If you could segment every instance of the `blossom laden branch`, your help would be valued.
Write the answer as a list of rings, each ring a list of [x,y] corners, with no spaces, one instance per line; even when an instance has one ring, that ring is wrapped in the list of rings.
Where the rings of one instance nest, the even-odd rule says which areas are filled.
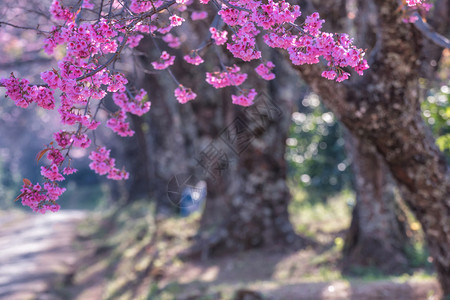
[[[49,33],[48,31],[44,31],[40,29],[39,30],[39,26],[35,27],[30,27],[22,26],[14,24],[8,22],[0,21],[0,28],[3,25],[9,26],[15,28],[23,30],[31,30],[36,31],[43,34],[47,34]]]
[[[35,211],[43,212],[47,210],[56,211],[60,208],[56,201],[65,190],[58,185],[67,176],[77,171],[70,166],[70,150],[74,147],[85,149],[90,148],[91,140],[88,134],[95,131],[100,124],[96,119],[100,103],[107,93],[112,93],[112,97],[119,110],[110,113],[105,125],[121,136],[129,136],[134,133],[126,119],[128,114],[141,115],[149,111],[151,105],[146,91],[142,90],[132,95],[126,87],[130,85],[124,74],[114,71],[114,65],[126,48],[133,48],[137,46],[145,34],[160,38],[171,48],[178,48],[182,41],[171,33],[174,27],[183,29],[190,0],[154,1],[131,0],[128,7],[120,1],[116,7],[111,0],[108,13],[102,19],[103,1],[97,13],[92,10],[94,6],[88,1],[83,1],[80,8],[75,11],[63,6],[59,0],[54,0],[50,8],[51,15],[60,25],[53,26],[45,41],[44,51],[52,56],[57,46],[65,47],[65,54],[56,67],[41,73],[45,85],[31,85],[28,80],[12,76],[0,80],[0,86],[5,87],[7,95],[19,106],[25,108],[34,103],[48,110],[58,109],[61,124],[76,127],[72,130],[60,130],[54,134],[54,143],[49,145],[39,154],[40,158],[46,157],[50,161],[49,165],[41,167],[41,173],[44,178],[44,184],[24,183],[20,197],[23,205],[29,206]],[[237,59],[248,62],[254,60],[260,61],[254,72],[265,80],[272,80],[275,76],[272,70],[275,66],[272,62],[264,60],[257,42],[259,35],[269,47],[283,49],[288,52],[293,64],[316,64],[323,58],[327,63],[327,69],[321,76],[331,80],[343,81],[349,78],[351,68],[361,75],[368,66],[364,58],[364,51],[353,45],[352,40],[348,35],[327,33],[321,30],[324,20],[316,13],[306,17],[303,22],[295,23],[301,16],[300,7],[283,1],[220,0],[220,4],[214,0],[217,9],[215,18],[209,29],[211,36],[197,49],[192,49],[191,55],[183,55],[186,61],[195,66],[204,62],[198,52],[213,44],[216,51],[224,47]],[[238,93],[231,96],[233,104],[244,106],[252,105],[257,93],[254,89],[241,87],[249,74],[243,73],[237,65],[223,61],[219,55],[221,72],[211,70],[206,73],[206,81],[215,88],[234,88]],[[128,179],[128,173],[115,167],[115,160],[109,156],[110,152],[106,148],[98,147],[89,156],[93,162],[89,166],[98,174],[116,180]],[[194,100],[198,94],[178,82],[170,68],[177,58],[168,51],[161,51],[154,43],[160,55],[158,60],[152,62],[153,69],[168,71],[177,86],[173,95],[181,104]],[[92,20],[79,18],[82,10],[96,14]],[[200,12],[195,17],[191,15],[192,22],[203,19],[208,15]],[[61,94],[59,103],[54,100],[54,94]],[[210,0],[199,0],[206,6]],[[227,28],[218,28],[221,21]]]
[[[81,81],[87,78],[91,77],[109,66],[112,63],[116,60],[117,60],[124,48],[128,39],[128,35],[125,35],[121,44],[116,52],[104,63],[94,70],[84,75],[77,78],[76,81]]]

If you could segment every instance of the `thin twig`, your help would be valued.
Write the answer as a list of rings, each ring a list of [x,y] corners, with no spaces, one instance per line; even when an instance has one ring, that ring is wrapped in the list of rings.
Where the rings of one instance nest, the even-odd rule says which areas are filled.
[[[108,19],[112,18],[111,17],[112,8],[114,1],[115,0],[110,0],[110,5],[108,15]]]
[[[450,43],[449,39],[448,39],[435,31],[428,23],[424,22],[421,16],[416,12],[412,16],[417,17],[417,21],[415,22],[414,23],[415,27],[427,38],[437,45],[441,47],[449,49],[450,47]]]
[[[230,3],[226,0],[218,0],[227,6],[238,10],[243,11],[250,13],[252,13],[252,11],[248,9],[234,5]]]
[[[41,30],[37,28],[31,27],[27,27],[21,26],[6,22],[0,21],[0,26],[3,25],[5,25],[20,29],[27,30],[34,30],[41,33],[49,33],[51,32]]]
[[[101,17],[101,12],[102,14],[103,8],[104,0],[101,0],[100,6],[98,14],[98,21],[100,21]]]

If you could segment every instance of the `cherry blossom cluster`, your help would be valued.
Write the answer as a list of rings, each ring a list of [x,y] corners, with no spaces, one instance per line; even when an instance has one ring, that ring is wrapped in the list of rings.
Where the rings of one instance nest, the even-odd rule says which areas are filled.
[[[171,25],[174,27],[179,26],[186,20],[176,15],[172,15],[170,18]]]
[[[212,27],[210,28],[211,38],[215,41],[216,45],[222,45],[226,43],[227,41],[228,32],[226,31],[218,31],[216,28]]]
[[[15,78],[15,76],[11,73],[10,78],[6,78],[0,79],[0,84],[6,88],[6,95],[10,97],[14,101],[16,105],[23,108],[27,108],[31,103],[36,102],[37,105],[46,109],[51,110],[55,108],[54,91],[48,88],[34,85],[30,85],[30,82],[26,79]]]
[[[179,86],[179,87],[175,89],[174,94],[179,103],[181,103],[183,104],[191,100],[195,99],[197,95],[190,89],[188,88],[186,88],[182,85]]]
[[[162,37],[162,40],[171,48],[172,48],[176,49],[180,47],[181,43],[179,38],[175,36],[170,33],[169,33]]]
[[[118,92],[113,94],[113,99],[115,104],[124,112],[128,112],[136,115],[141,116],[149,111],[151,106],[151,102],[147,100],[147,93],[145,90],[141,89],[135,96],[131,98],[125,93]]]
[[[257,95],[256,89],[240,87],[248,77],[237,65],[221,56],[220,48],[226,49],[235,58],[246,62],[259,60],[254,72],[265,80],[275,79],[273,62],[263,60],[263,54],[258,46],[258,41],[263,40],[269,47],[285,49],[294,65],[319,63],[321,59],[326,62],[327,68],[321,75],[327,79],[341,81],[349,78],[351,68],[360,75],[368,67],[363,50],[356,48],[348,35],[322,32],[323,21],[317,12],[299,21],[301,16],[300,7],[284,1],[236,0],[222,1],[199,0],[206,10],[190,9],[193,0],[130,0],[127,6],[120,1],[112,1],[107,13],[101,7],[96,18],[80,18],[80,12],[96,8],[90,1],[85,0],[73,7],[65,6],[63,0],[54,0],[49,9],[54,22],[44,42],[43,49],[49,55],[57,57],[63,53],[63,58],[58,58],[57,66],[40,74],[44,85],[31,85],[28,79],[16,78],[13,73],[9,78],[0,79],[0,86],[6,88],[6,95],[12,99],[17,106],[25,108],[34,103],[43,108],[58,111],[61,123],[72,128],[56,131],[53,142],[38,154],[39,159],[45,156],[49,164],[40,168],[45,182],[34,184],[25,179],[20,198],[23,205],[30,206],[35,212],[58,211],[59,206],[56,202],[64,191],[59,185],[67,176],[76,172],[70,165],[72,160],[70,154],[72,148],[86,149],[94,145],[89,133],[102,124],[96,119],[98,110],[106,109],[110,118],[103,124],[121,136],[130,136],[134,133],[126,119],[128,114],[142,115],[148,112],[151,106],[146,91],[129,92],[138,90],[114,66],[124,49],[137,47],[146,34],[152,36],[159,57],[151,58],[152,72],[168,72],[173,78],[177,86],[174,91],[174,97],[180,104],[195,100],[198,94],[179,82],[171,72],[171,67],[177,58],[170,48],[185,51],[182,56],[187,63],[198,66],[204,62],[202,57],[207,48],[215,47],[221,68],[219,72],[208,64],[205,81],[215,88],[230,87],[238,91],[232,95],[232,103],[242,106],[252,105]],[[115,167],[115,162],[108,149],[95,145],[97,150],[90,152],[90,168],[99,174],[115,180],[128,179],[128,173]],[[205,25],[209,32],[197,50],[183,44],[185,39],[179,39],[178,31],[186,29],[186,20],[207,22],[209,16],[208,9],[216,8],[220,1],[215,22]],[[102,103],[109,92],[118,109],[114,112],[109,112]],[[406,1],[411,6],[423,5],[424,1]],[[167,46],[162,52],[158,46],[161,41]],[[57,94],[60,101],[54,101]]]
[[[38,183],[34,185],[30,182],[24,179],[24,184],[21,190],[21,194],[18,196],[22,199],[22,204],[31,208],[35,212],[44,213],[47,211],[57,212],[60,208],[60,205],[55,202],[62,194],[66,189],[53,185],[49,183],[44,183],[43,187]]]
[[[227,43],[227,49],[236,57],[241,59],[245,61],[249,61],[261,58],[261,53],[256,47],[256,37],[260,32],[253,23],[249,22],[242,26],[236,33],[232,35],[232,39],[233,43]]]
[[[52,54],[57,46],[63,45],[66,49],[64,58],[58,62],[58,67],[41,73],[41,78],[45,84],[41,85],[31,85],[27,79],[16,78],[12,73],[9,78],[0,79],[0,85],[6,89],[6,95],[12,99],[17,106],[25,108],[34,102],[39,106],[49,110],[57,108],[62,124],[76,126],[73,131],[58,131],[54,136],[57,146],[48,146],[40,152],[39,159],[46,153],[49,165],[41,167],[41,174],[45,180],[44,184],[33,185],[25,180],[21,196],[22,204],[29,206],[35,211],[44,212],[48,210],[56,211],[60,208],[56,201],[64,191],[58,184],[66,178],[62,175],[69,175],[77,172],[75,168],[70,167],[70,151],[72,147],[87,148],[91,145],[91,141],[86,132],[97,128],[100,123],[94,119],[90,105],[99,105],[108,92],[124,92],[127,81],[122,74],[109,71],[98,63],[96,57],[117,53],[120,39],[124,42],[124,29],[113,22],[102,19],[95,24],[85,23],[78,24],[74,22],[77,14],[63,7],[59,1],[53,1],[50,11],[54,19],[64,21],[64,25],[54,26],[44,43],[44,49],[48,54]],[[141,115],[150,109],[150,104],[143,100],[145,93],[141,92],[130,101],[123,102],[123,109],[128,112]],[[131,135],[132,131],[124,129],[123,120],[124,111],[108,120],[107,125],[120,134]],[[127,179],[126,172],[112,168],[108,176],[113,179]],[[128,47],[132,47],[139,41],[127,39]],[[56,106],[54,96],[58,89],[60,104]],[[134,35],[137,40],[139,35]]]
[[[406,0],[407,5],[411,7],[417,7],[422,5],[427,1],[419,0]]]
[[[50,180],[51,181],[63,181],[65,178],[59,172],[59,170],[58,165],[54,164],[53,163],[50,167],[46,167],[42,166],[41,169],[41,175]]]
[[[250,90],[246,92],[242,92],[241,94],[237,95],[232,95],[232,103],[246,107],[252,105],[255,98],[257,94],[255,90],[254,89],[250,89]]]
[[[63,8],[58,0],[54,0],[50,7],[50,12],[54,19],[58,20],[67,21],[68,21],[74,18],[74,15],[69,9]]]
[[[275,74],[270,71],[276,66],[270,61],[268,61],[268,62],[264,64],[265,63],[260,64],[255,70],[259,76],[260,75],[263,79],[268,80],[272,80],[275,78]]]
[[[28,206],[35,212],[45,213],[48,210],[55,212],[59,210],[61,206],[55,201],[63,194],[66,189],[59,186],[57,182],[65,180],[63,175],[70,175],[77,171],[76,169],[69,166],[64,167],[61,175],[61,166],[65,159],[59,149],[51,145],[39,153],[39,159],[47,153],[47,159],[52,163],[48,166],[41,166],[41,174],[46,180],[42,187],[39,183],[34,185],[27,179],[23,180],[24,183],[21,192],[22,192],[17,199],[21,199],[23,205]],[[71,134],[67,132],[69,141],[66,145],[71,144]],[[62,137],[65,135],[61,131],[58,136]],[[61,140],[60,140],[61,144],[65,143]]]
[[[117,180],[128,179],[129,173],[123,170],[120,170],[115,167],[115,159],[110,157],[110,150],[108,150],[104,147],[100,147],[97,151],[92,151],[89,156],[92,162],[89,165],[90,168],[100,175],[107,175],[107,178],[110,179]]]
[[[198,65],[204,62],[204,60],[195,52],[189,55],[186,55],[184,56],[184,60],[189,63],[194,65]]]
[[[119,135],[123,137],[129,136],[133,136],[134,135],[134,131],[130,129],[130,125],[129,123],[124,120],[126,120],[126,116],[125,111],[121,110],[112,118],[107,121],[107,126],[110,128]]]
[[[431,9],[432,5],[428,0],[406,0],[406,5],[407,7],[403,9],[404,15],[406,16],[402,19],[406,23],[413,23],[417,21],[419,17],[417,14],[413,14],[413,12],[418,11],[423,14],[427,12]]]
[[[165,69],[174,64],[175,56],[172,56],[165,51],[163,51],[163,52],[161,55],[159,60],[157,61],[152,62],[153,67],[157,70],[161,70]]]
[[[206,19],[208,17],[208,13],[205,11],[193,11],[191,14],[191,18],[193,21]]]
[[[224,5],[219,13],[226,24],[233,28],[232,42],[227,43],[227,49],[235,56],[247,61],[261,58],[261,52],[257,49],[256,38],[260,31],[258,27],[267,31],[263,37],[264,41],[268,46],[287,50],[292,63],[298,65],[320,63],[320,57],[326,60],[329,69],[335,72],[337,76],[323,76],[327,78],[342,81],[348,78],[350,74],[342,69],[346,67],[353,68],[361,75],[363,70],[368,68],[367,61],[363,59],[364,51],[353,46],[352,41],[347,35],[327,33],[320,31],[324,22],[316,12],[308,16],[301,26],[294,23],[301,15],[300,8],[296,5],[291,5],[284,1],[274,2],[270,0],[265,4],[255,1],[239,0],[230,2],[234,6],[242,9],[231,8]],[[263,72],[263,66],[259,71]]]
[[[137,14],[145,12],[151,9],[153,4],[151,1],[141,0],[131,0],[130,8],[132,12],[137,13]],[[157,6],[159,6],[158,4]]]
[[[212,73],[208,72],[206,74],[206,81],[214,87],[217,88],[221,88],[229,86],[238,86],[242,84],[246,80],[248,75],[244,73],[240,73],[240,68],[234,64],[233,67],[227,67],[227,70],[223,72],[216,72]]]

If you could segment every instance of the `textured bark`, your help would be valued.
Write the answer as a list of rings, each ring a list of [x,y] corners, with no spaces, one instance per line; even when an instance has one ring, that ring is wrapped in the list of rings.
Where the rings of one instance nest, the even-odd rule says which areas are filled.
[[[445,295],[450,294],[450,174],[444,158],[436,146],[430,130],[421,118],[419,92],[419,71],[421,63],[429,63],[420,61],[423,37],[416,31],[413,25],[404,24],[396,1],[374,0],[376,10],[378,39],[379,46],[372,55],[371,69],[361,78],[346,85],[330,82],[320,77],[320,66],[304,66],[298,68],[303,77],[322,98],[326,105],[335,113],[351,132],[357,136],[365,137],[373,143],[386,162],[397,182],[403,198],[414,213],[422,225],[438,276]]]
[[[395,185],[388,169],[383,159],[377,152],[374,146],[366,141],[346,134],[346,149],[352,160],[352,167],[354,175],[354,184],[356,192],[356,204],[353,211],[352,223],[345,239],[344,256],[344,272],[352,273],[354,266],[375,267],[388,274],[399,274],[407,270],[408,262],[406,255],[406,248],[409,244],[405,226],[406,216],[401,210],[395,197]]]
[[[229,216],[226,226],[228,236],[225,241],[227,248],[249,248],[263,245],[282,244],[294,241],[296,237],[290,224],[287,210],[290,199],[290,194],[286,182],[286,163],[284,158],[285,146],[290,119],[290,103],[284,99],[277,101],[278,108],[284,112],[279,115],[279,119],[269,120],[263,125],[249,118],[249,114],[243,114],[237,115],[255,132],[261,131],[253,136],[254,140],[244,151],[240,152],[237,169],[233,175],[229,201]]]
[[[247,108],[231,105],[223,107],[223,114],[226,125],[218,132],[216,141],[226,153],[230,163],[227,169],[212,184],[216,187],[213,200],[209,198],[209,184],[208,188],[208,196],[201,229],[203,239],[199,242],[198,246],[203,254],[214,254],[265,246],[303,245],[304,240],[296,235],[289,220],[288,209],[290,194],[286,182],[285,142],[290,124],[290,118],[295,95],[295,74],[292,70],[288,71],[284,68],[280,68],[276,80],[269,85],[258,81],[251,83],[259,93],[255,104]],[[217,209],[220,209],[220,218],[214,217],[214,210],[217,215]],[[212,203],[212,201],[222,201],[222,203]],[[279,65],[286,63],[280,60]],[[211,212],[213,217],[208,216]],[[227,104],[230,100],[226,99]]]

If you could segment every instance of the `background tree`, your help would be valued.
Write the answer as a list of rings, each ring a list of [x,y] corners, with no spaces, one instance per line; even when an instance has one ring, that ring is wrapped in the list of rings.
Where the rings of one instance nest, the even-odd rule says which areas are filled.
[[[408,225],[405,212],[400,207],[395,184],[385,163],[371,143],[361,138],[354,138],[347,132],[346,140],[348,153],[351,157],[356,195],[356,204],[353,210],[352,222],[346,237],[344,251],[344,272],[351,273],[358,267],[375,267],[387,274],[397,274],[405,272],[408,266],[407,250],[412,248],[406,231]]]
[[[448,198],[450,191],[450,183],[446,161],[435,144],[431,132],[422,119],[420,109],[420,92],[419,87],[420,65],[430,63],[422,58],[422,43],[428,43],[425,37],[411,24],[404,24],[402,14],[395,1],[370,1],[372,9],[364,11],[373,18],[360,16],[359,22],[374,22],[363,27],[361,23],[357,28],[376,38],[367,46],[373,46],[370,56],[371,68],[368,75],[347,85],[338,85],[322,80],[319,75],[319,68],[310,66],[298,68],[304,79],[322,98],[325,103],[339,118],[354,135],[367,139],[375,146],[386,162],[398,184],[403,198],[414,213],[422,225],[431,254],[445,295],[450,294],[450,246],[448,221],[450,217]]]

